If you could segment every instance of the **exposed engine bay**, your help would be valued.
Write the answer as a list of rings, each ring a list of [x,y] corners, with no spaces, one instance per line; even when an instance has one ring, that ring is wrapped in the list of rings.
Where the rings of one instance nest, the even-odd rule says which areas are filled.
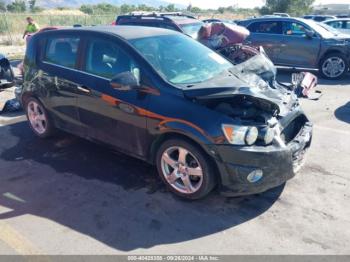
[[[298,97],[292,85],[286,85],[279,83],[276,79],[277,70],[262,48],[258,54],[243,62],[234,66],[229,70],[229,74],[216,81],[206,83],[206,86],[199,86],[193,89],[184,91],[187,96],[194,99],[198,103],[232,118],[234,125],[233,127],[246,126],[247,128],[243,130],[238,128],[233,132],[241,132],[243,136],[247,136],[249,133],[256,132],[258,137],[256,145],[264,145],[275,144],[283,147],[298,135],[308,120],[301,110]],[[222,86],[222,88],[214,88],[217,86]],[[301,84],[302,79],[298,78]]]
[[[206,106],[231,117],[235,119],[235,120],[244,124],[250,123],[259,124],[263,125],[268,123],[268,120],[277,115],[277,109],[272,106],[271,104],[267,103],[262,100],[257,99],[253,97],[248,97],[243,95],[241,96],[236,96],[232,98],[224,98],[212,101],[207,101]]]

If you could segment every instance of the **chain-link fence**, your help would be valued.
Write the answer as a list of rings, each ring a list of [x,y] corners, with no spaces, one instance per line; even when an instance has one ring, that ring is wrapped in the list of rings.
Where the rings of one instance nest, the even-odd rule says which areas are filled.
[[[10,45],[15,44],[20,40],[23,33],[27,24],[26,17],[31,16],[35,21],[42,28],[50,26],[62,26],[85,25],[105,25],[110,24],[116,19],[116,14],[100,15],[52,15],[30,14],[25,13],[23,14],[18,14],[0,13],[0,44],[6,44]]]

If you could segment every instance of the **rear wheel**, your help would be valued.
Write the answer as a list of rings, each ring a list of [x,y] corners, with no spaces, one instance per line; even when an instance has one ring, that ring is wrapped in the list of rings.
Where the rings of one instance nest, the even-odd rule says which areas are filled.
[[[37,99],[31,97],[25,101],[25,108],[28,121],[31,128],[36,135],[42,138],[45,138],[50,136],[55,132],[54,127],[45,108],[44,107]]]
[[[211,162],[203,152],[193,144],[181,139],[172,139],[164,142],[159,149],[157,153],[156,162],[159,175],[170,191],[181,197],[188,199],[197,199],[202,198],[208,194],[215,186],[215,176]]]
[[[348,64],[345,56],[339,53],[333,53],[325,56],[321,61],[319,67],[319,71],[322,77],[328,79],[338,79],[343,77],[348,71]]]

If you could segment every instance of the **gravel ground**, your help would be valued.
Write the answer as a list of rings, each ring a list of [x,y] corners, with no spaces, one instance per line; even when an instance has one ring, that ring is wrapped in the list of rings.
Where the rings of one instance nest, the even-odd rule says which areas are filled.
[[[204,254],[350,254],[350,179],[349,175],[350,149],[350,76],[341,81],[321,81],[319,88],[324,93],[319,101],[302,100],[303,106],[314,123],[313,143],[308,153],[306,164],[298,175],[283,186],[255,196],[232,198],[225,198],[214,192],[204,200],[192,202],[182,201],[167,192],[159,181],[154,168],[140,161],[67,134],[60,134],[53,139],[41,140],[35,137],[21,116],[15,121],[6,120],[0,127],[0,254]],[[281,71],[279,77],[283,80],[289,79],[290,71]]]
[[[25,45],[1,45],[0,43],[0,53],[1,53],[8,57],[14,58],[18,58],[23,57],[23,55],[25,52]]]

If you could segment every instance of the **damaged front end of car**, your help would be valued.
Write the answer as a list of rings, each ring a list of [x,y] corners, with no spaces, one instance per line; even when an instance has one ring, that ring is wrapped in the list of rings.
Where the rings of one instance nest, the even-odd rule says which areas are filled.
[[[312,136],[312,124],[302,110],[296,93],[288,87],[276,81],[276,68],[263,52],[238,65],[229,70],[230,74],[204,86],[184,91],[186,96],[198,103],[223,115],[222,124],[222,137],[218,138],[212,149],[216,156],[216,162],[221,175],[222,192],[231,196],[242,195],[262,192],[282,184],[295,175],[303,164],[305,152],[310,147]]]

